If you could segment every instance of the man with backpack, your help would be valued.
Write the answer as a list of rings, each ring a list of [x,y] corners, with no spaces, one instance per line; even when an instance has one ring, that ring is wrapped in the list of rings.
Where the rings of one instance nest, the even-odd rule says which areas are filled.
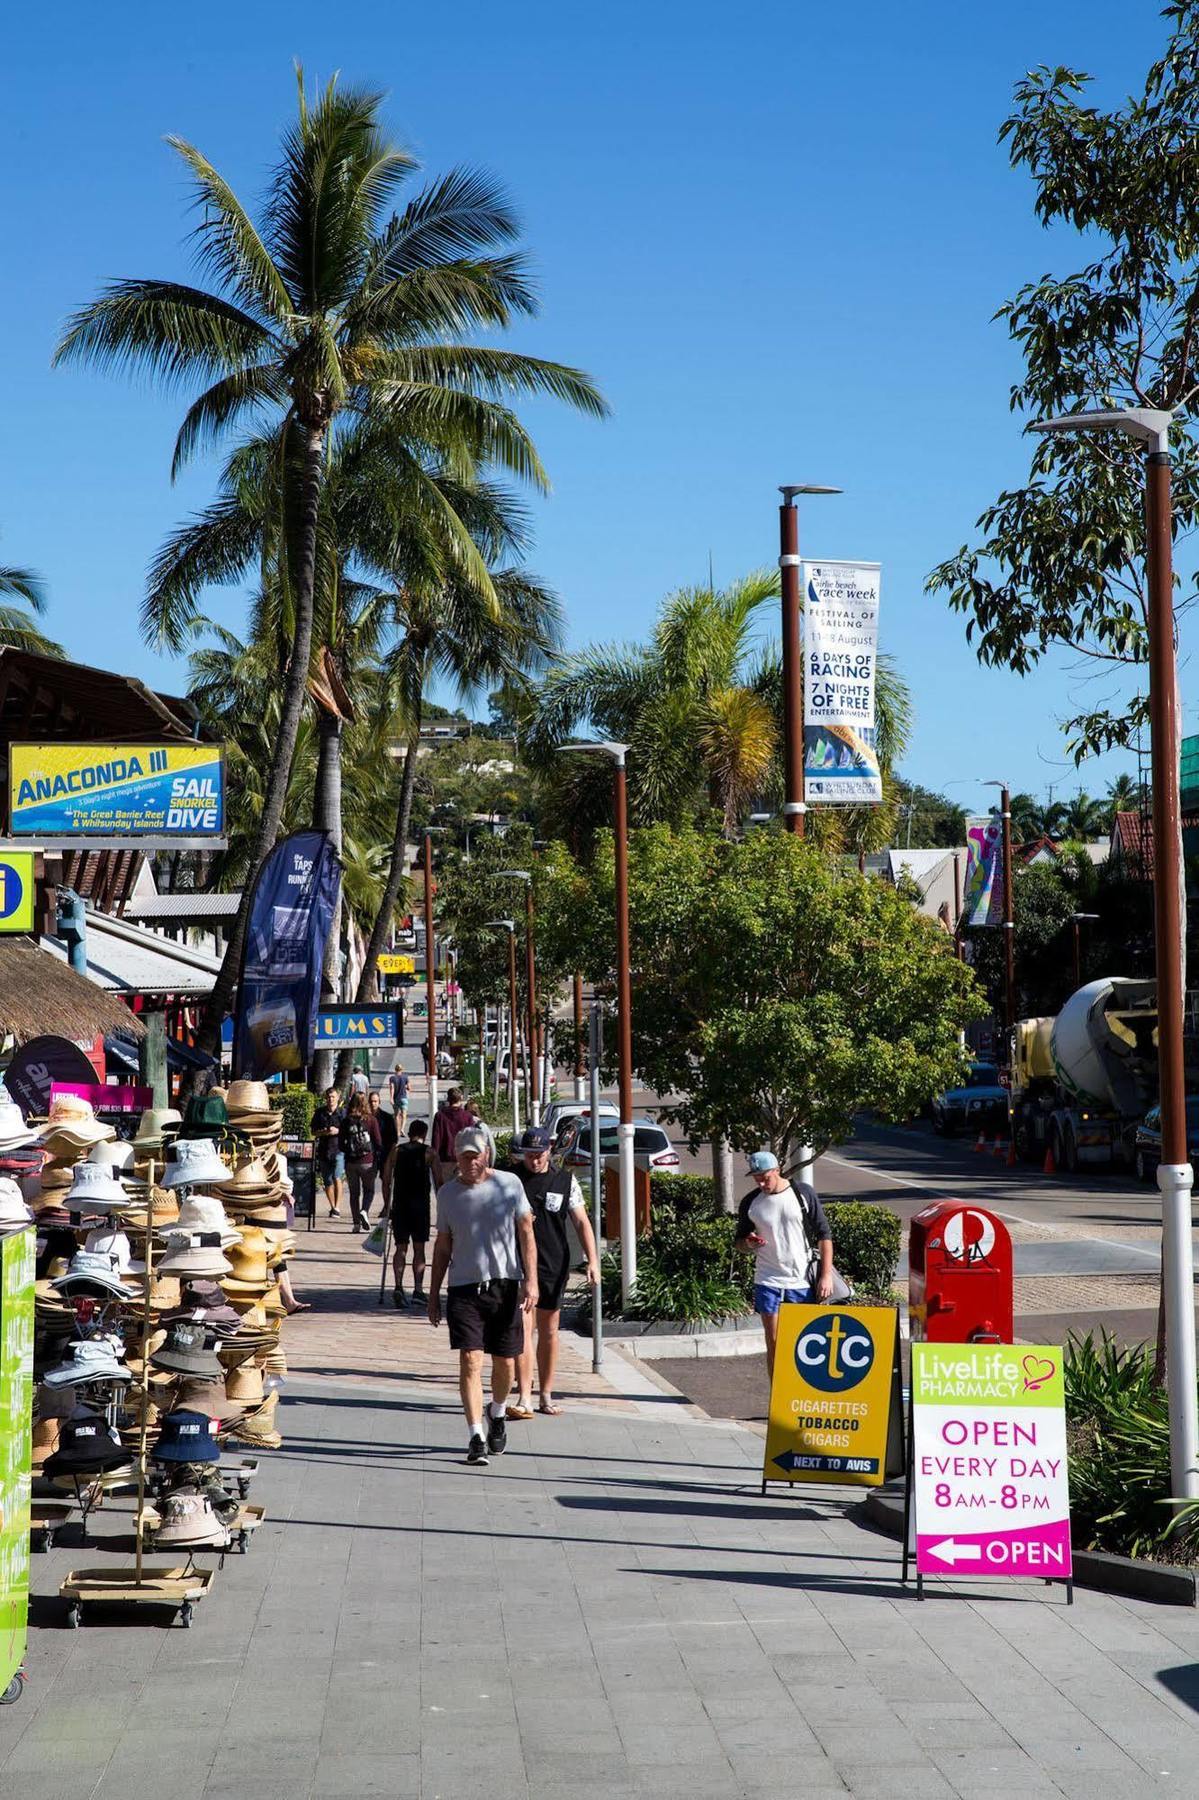
[[[773,1374],[780,1305],[830,1299],[834,1286],[832,1234],[822,1205],[814,1189],[802,1183],[795,1189],[780,1170],[778,1159],[770,1150],[759,1150],[750,1155],[747,1168],[756,1186],[740,1203],[735,1239],[736,1247],[755,1256],[753,1307],[762,1319],[769,1379]]]
[[[342,1128],[342,1141],[351,1208],[352,1228],[355,1233],[361,1232],[367,1225],[375,1173],[381,1149],[381,1137],[378,1126],[370,1114],[366,1098],[360,1093],[354,1092]]]
[[[462,1087],[454,1086],[449,1089],[444,1104],[439,1107],[432,1124],[431,1150],[433,1159],[435,1180],[438,1186],[453,1177],[457,1171],[454,1146],[458,1133],[478,1124],[475,1113],[463,1104],[464,1096]]]

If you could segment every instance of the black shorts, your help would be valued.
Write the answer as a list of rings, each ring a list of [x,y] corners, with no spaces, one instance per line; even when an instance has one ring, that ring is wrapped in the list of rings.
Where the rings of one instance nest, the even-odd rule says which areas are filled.
[[[409,1240],[422,1243],[430,1237],[430,1198],[427,1192],[421,1196],[394,1198],[391,1209],[391,1221],[393,1234],[398,1241]]]
[[[538,1310],[557,1311],[561,1308],[570,1270],[568,1261],[547,1264],[538,1258]]]
[[[446,1313],[451,1348],[458,1350],[482,1350],[491,1355],[513,1358],[520,1354],[524,1346],[524,1323],[519,1301],[519,1283],[514,1280],[495,1280],[488,1282],[448,1288]]]

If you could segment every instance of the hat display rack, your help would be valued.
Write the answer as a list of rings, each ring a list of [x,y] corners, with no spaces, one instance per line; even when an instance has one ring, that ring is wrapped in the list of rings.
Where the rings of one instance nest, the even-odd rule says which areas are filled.
[[[146,1111],[131,1142],[122,1144],[82,1100],[55,1101],[33,1165],[22,1120],[7,1118],[0,1087],[0,1157],[25,1158],[20,1194],[30,1205],[39,1236],[35,1353],[40,1378],[34,1394],[34,1514],[47,1548],[63,1522],[64,1494],[73,1492],[87,1543],[89,1515],[112,1492],[134,1493],[134,1556],[131,1566],[72,1570],[60,1586],[70,1626],[81,1624],[86,1603],[145,1603],[174,1608],[184,1626],[215,1580],[216,1570],[196,1568],[196,1554],[246,1548],[264,1510],[246,1503],[260,1450],[277,1447],[278,1382],[287,1372],[278,1332],[284,1312],[277,1279],[294,1247],[286,1177],[277,1149],[281,1121],[261,1084],[233,1083],[228,1114],[206,1138],[171,1109]],[[206,1097],[209,1118],[226,1110],[220,1095]],[[167,1565],[147,1560],[164,1551],[179,1558]]]

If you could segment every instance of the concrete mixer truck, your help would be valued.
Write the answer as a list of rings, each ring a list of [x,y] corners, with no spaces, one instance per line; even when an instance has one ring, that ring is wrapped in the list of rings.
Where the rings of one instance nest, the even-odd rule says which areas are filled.
[[[1011,1110],[1012,1136],[1017,1155],[1029,1161],[1042,1162],[1050,1149],[1057,1168],[1071,1173],[1082,1167],[1132,1166],[1136,1125],[1157,1097],[1155,982],[1106,977],[1086,984],[1069,998],[1057,1017],[1019,1020],[1014,1035]]]

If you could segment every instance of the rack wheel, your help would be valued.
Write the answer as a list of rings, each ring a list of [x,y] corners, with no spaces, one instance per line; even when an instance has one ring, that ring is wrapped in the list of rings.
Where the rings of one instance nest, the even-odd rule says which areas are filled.
[[[26,1679],[24,1672],[19,1669],[0,1696],[0,1706],[6,1706],[12,1704],[21,1697]]]
[[[245,1555],[248,1548],[248,1533],[243,1529],[237,1534],[236,1547],[239,1554]]]
[[[191,1601],[185,1601],[182,1605],[180,1609],[179,1617],[182,1628],[187,1629],[191,1627],[193,1615],[193,1607]]]
[[[241,1499],[245,1500],[248,1496],[250,1488],[250,1483],[248,1478],[240,1478],[238,1482],[239,1492]]]
[[[43,1550],[48,1552],[53,1548],[55,1537],[55,1529],[52,1527],[48,1527],[43,1534]]]
[[[78,1602],[74,1602],[69,1605],[67,1615],[67,1626],[73,1630],[81,1627],[83,1620],[82,1607]]]

